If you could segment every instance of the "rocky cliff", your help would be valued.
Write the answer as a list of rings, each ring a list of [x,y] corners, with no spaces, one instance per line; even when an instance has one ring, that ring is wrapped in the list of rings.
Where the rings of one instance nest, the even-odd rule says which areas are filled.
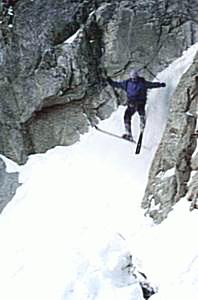
[[[18,174],[17,172],[13,173],[8,173],[6,170],[6,166],[2,159],[0,159],[0,182],[1,186],[0,191],[0,213],[9,201],[11,200],[15,193],[18,186],[19,186],[18,179]]]
[[[118,79],[126,77],[131,67],[142,68],[142,73],[152,80],[151,73],[155,73],[161,70],[181,54],[184,49],[198,41],[198,23],[197,4],[195,0],[145,1],[138,0],[130,1],[123,1],[111,0],[107,1],[97,0],[90,1],[84,0],[42,0],[18,0],[14,7],[13,29],[8,28],[7,20],[4,16],[0,29],[0,120],[1,124],[0,139],[0,153],[20,164],[25,163],[29,154],[43,152],[57,145],[69,145],[76,142],[83,133],[100,119],[108,117],[124,98],[114,93],[111,87],[107,85],[104,79],[107,74],[112,77]]]
[[[1,91],[0,108],[1,131],[0,136],[0,149],[1,153],[19,163],[24,163],[29,154],[43,152],[57,145],[69,145],[79,140],[79,134],[87,131],[90,124],[96,122],[96,117],[105,118],[114,110],[118,102],[112,90],[108,86],[104,86],[102,78],[105,72],[114,77],[120,77],[127,76],[128,70],[134,66],[141,68],[149,64],[150,69],[154,72],[161,70],[177,57],[181,55],[182,51],[197,40],[196,5],[195,1],[121,1],[98,1],[46,0],[40,1],[18,0],[14,8],[15,15],[12,30],[7,27],[6,20],[1,24],[0,37],[0,87]]]
[[[197,208],[198,194],[198,187],[197,183],[198,175],[198,157],[195,151],[197,146],[197,124],[198,102],[198,52],[192,65],[187,72],[183,75],[172,99],[171,103],[169,116],[163,136],[158,148],[150,170],[148,183],[142,205],[148,215],[149,215],[158,223],[165,219],[173,207],[182,197],[187,196],[187,199],[192,202],[189,209]]]

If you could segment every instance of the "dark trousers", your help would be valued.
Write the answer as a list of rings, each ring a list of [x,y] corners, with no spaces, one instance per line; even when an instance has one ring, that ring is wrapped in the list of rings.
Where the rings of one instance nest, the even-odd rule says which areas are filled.
[[[131,122],[132,116],[133,116],[135,112],[139,112],[138,113],[140,117],[140,129],[144,129],[146,120],[145,119],[145,102],[136,102],[134,101],[133,103],[129,103],[126,110],[124,114],[124,122],[125,128],[127,132],[132,134],[131,127]]]

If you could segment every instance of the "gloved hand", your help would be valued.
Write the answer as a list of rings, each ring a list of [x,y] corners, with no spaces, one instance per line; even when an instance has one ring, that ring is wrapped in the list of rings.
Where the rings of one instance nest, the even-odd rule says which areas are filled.
[[[163,81],[161,84],[161,87],[166,87],[166,85]]]

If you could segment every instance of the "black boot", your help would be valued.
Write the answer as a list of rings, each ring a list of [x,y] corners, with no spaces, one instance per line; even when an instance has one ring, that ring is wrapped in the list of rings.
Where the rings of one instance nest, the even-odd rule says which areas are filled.
[[[125,135],[124,133],[122,137],[128,140],[134,141],[133,140],[131,126],[132,125],[128,123],[128,122],[125,122],[124,126],[125,124],[125,133],[126,131]]]

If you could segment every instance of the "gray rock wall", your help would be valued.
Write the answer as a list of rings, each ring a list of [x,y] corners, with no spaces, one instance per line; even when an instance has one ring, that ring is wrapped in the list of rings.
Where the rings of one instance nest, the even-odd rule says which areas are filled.
[[[197,156],[194,157],[193,154],[197,146],[197,136],[196,132],[197,124],[198,98],[198,52],[193,64],[182,78],[172,99],[169,116],[165,130],[162,139],[155,156],[150,170],[148,183],[143,201],[141,206],[146,210],[146,214],[151,216],[157,224],[166,218],[168,214],[172,209],[175,203],[188,194],[188,199],[193,202],[194,207],[198,199],[197,170]]]
[[[1,124],[0,141],[0,152],[18,163],[25,163],[29,154],[43,152],[57,145],[69,145],[79,140],[79,134],[87,131],[90,124],[97,122],[97,118],[104,118],[108,117],[121,101],[110,87],[105,84],[103,78],[105,73],[115,78],[121,78],[126,77],[130,68],[135,66],[141,68],[149,64],[149,68],[154,73],[162,69],[182,53],[182,51],[197,40],[197,24],[196,3],[192,1],[133,1],[83,1],[61,0],[57,1],[49,0],[37,1],[19,0],[15,6],[14,28],[9,30],[5,20],[0,26],[0,120]],[[150,74],[146,68],[141,72],[151,78]]]
[[[7,173],[5,164],[1,158],[0,161],[0,187],[1,185],[0,192],[0,213],[10,200],[11,200],[15,193],[18,186],[19,186],[18,179],[18,173]]]

